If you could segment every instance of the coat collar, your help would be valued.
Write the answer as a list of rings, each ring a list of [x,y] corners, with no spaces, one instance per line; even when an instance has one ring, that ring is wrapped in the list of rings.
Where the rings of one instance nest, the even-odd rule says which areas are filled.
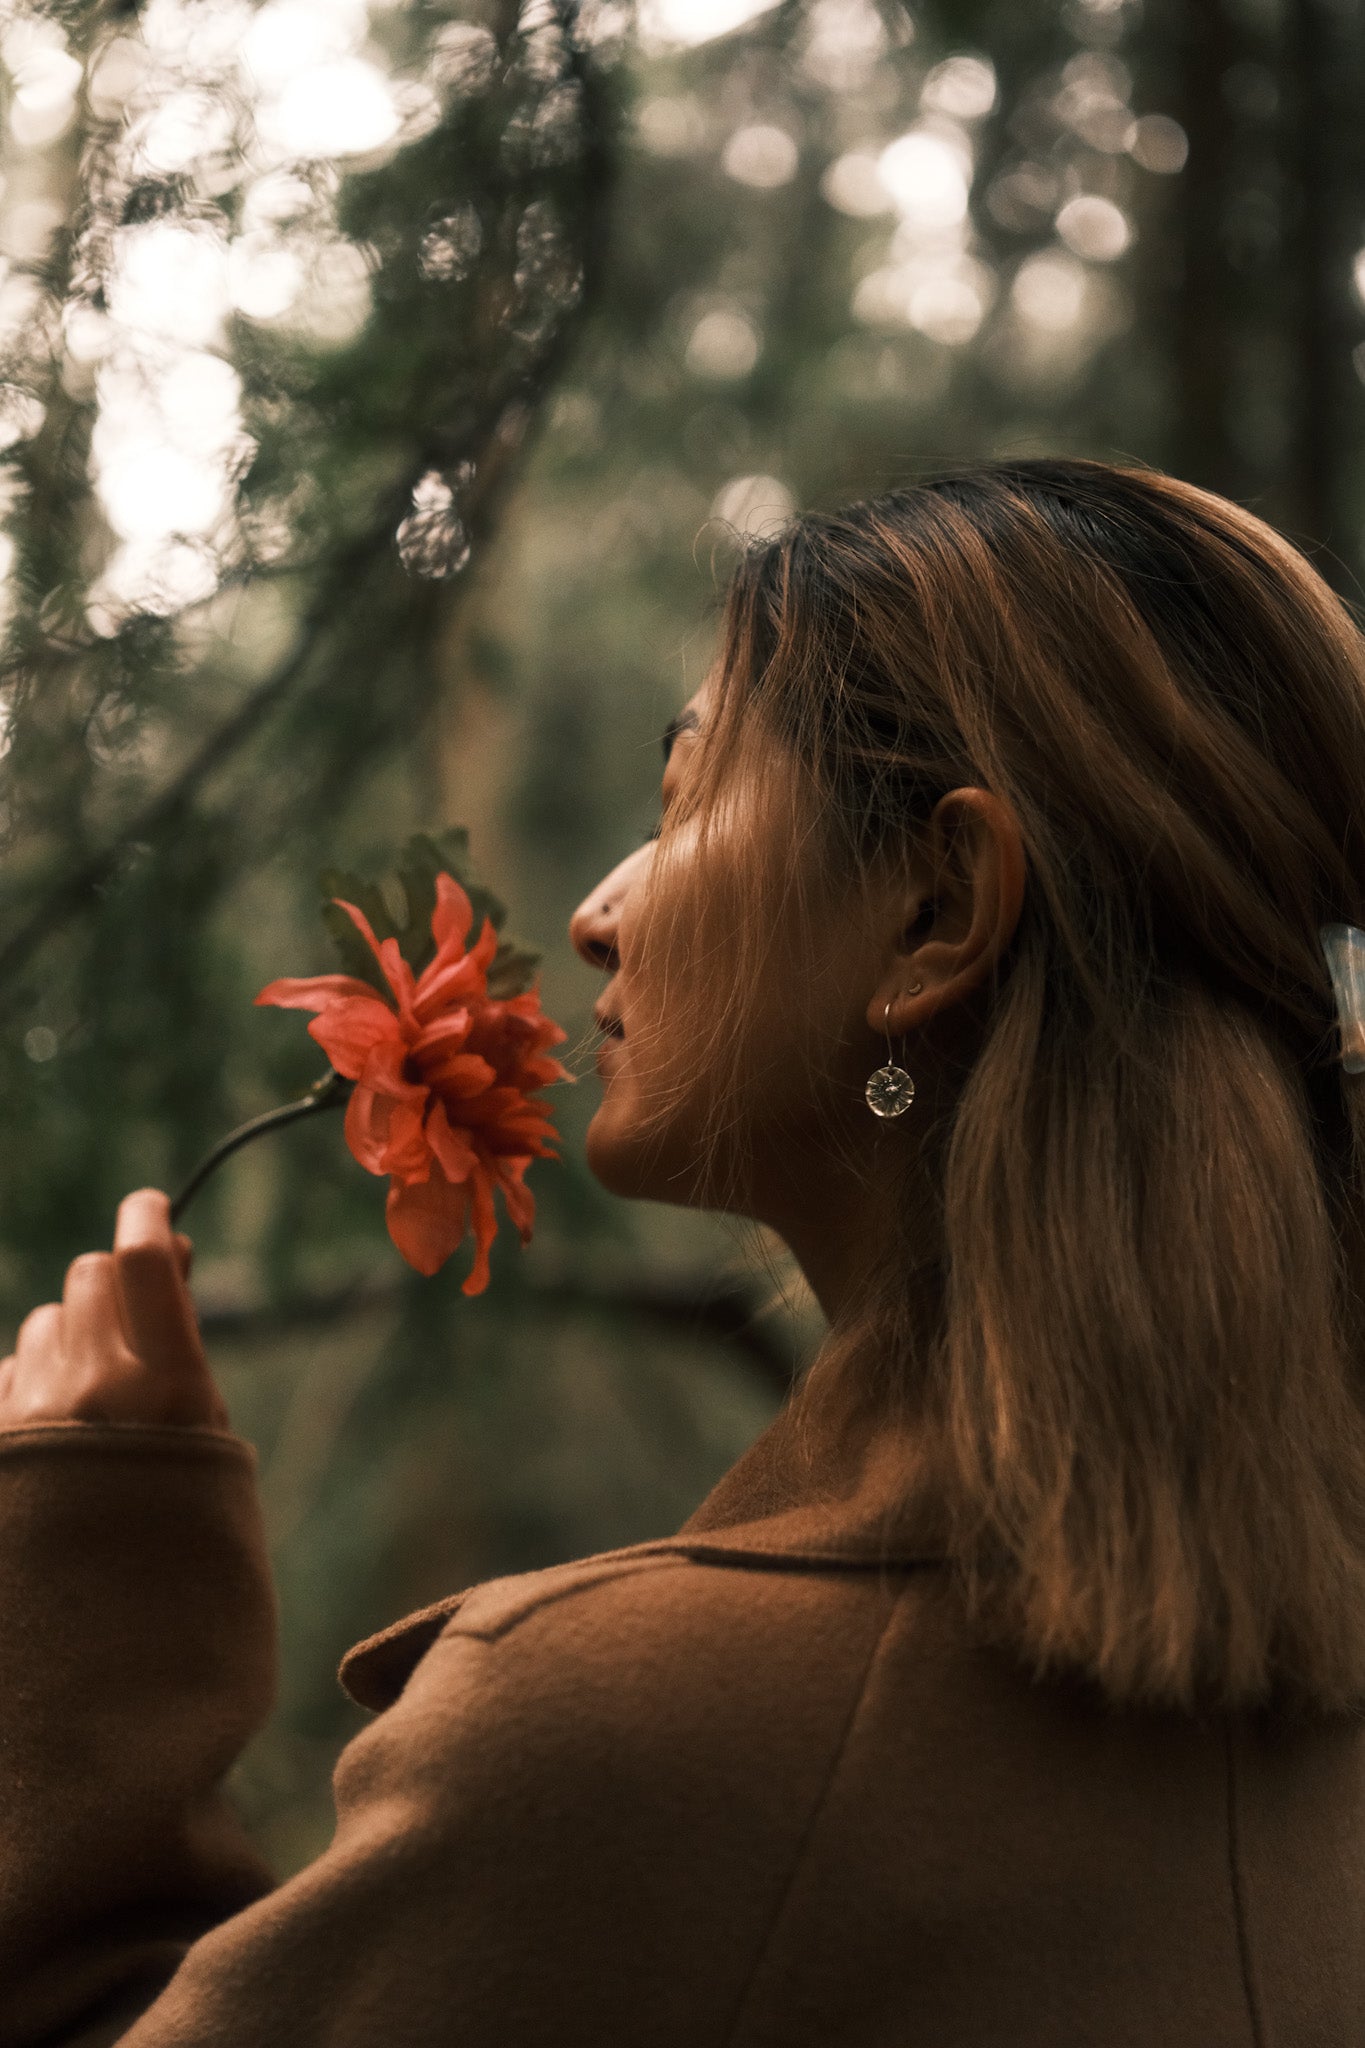
[[[518,1579],[523,1588],[540,1578],[560,1580],[628,1560],[675,1554],[760,1565],[873,1567],[947,1562],[948,1524],[943,1494],[933,1479],[912,1426],[862,1396],[824,1384],[817,1361],[772,1422],[724,1476],[676,1534],[593,1556]],[[462,1591],[408,1616],[354,1647],[341,1663],[341,1682],[351,1696],[365,1706],[384,1707],[397,1697],[413,1668],[470,1594]]]
[[[948,1553],[948,1523],[941,1490],[934,1482],[914,1428],[866,1395],[820,1379],[818,1361],[775,1419],[725,1475],[680,1530],[662,1546],[699,1555],[713,1554],[798,1563],[872,1565],[942,1562]]]

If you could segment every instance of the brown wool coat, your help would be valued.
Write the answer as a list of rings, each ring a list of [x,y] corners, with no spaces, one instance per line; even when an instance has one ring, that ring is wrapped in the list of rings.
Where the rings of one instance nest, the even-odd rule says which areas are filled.
[[[1112,1713],[1083,1685],[1041,1684],[967,1640],[942,1556],[941,1516],[904,1440],[810,1426],[799,1395],[676,1537],[477,1587],[400,1623],[348,1655],[343,1683],[376,1717],[339,1761],[334,1845],[303,1873],[275,1888],[221,1794],[221,1778],[271,1701],[274,1617],[249,1446],[213,1431],[67,1424],[0,1432],[0,2029],[2,2048],[521,2048],[1158,2048],[1361,2048],[1365,2041],[1365,1728]]]

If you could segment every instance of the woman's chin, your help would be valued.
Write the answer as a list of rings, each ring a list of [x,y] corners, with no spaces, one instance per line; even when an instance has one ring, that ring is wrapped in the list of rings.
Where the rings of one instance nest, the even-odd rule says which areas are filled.
[[[626,1075],[606,1084],[603,1100],[590,1121],[585,1136],[585,1159],[591,1174],[608,1192],[623,1198],[694,1207],[697,1199],[689,1184],[695,1178],[696,1154],[674,1140],[674,1133],[646,1130],[632,1112],[631,1092]]]
[[[609,1192],[628,1199],[649,1199],[654,1191],[648,1184],[651,1177],[646,1170],[643,1147],[638,1138],[632,1143],[630,1124],[609,1091],[590,1121],[585,1135],[585,1156],[588,1167],[596,1180]]]

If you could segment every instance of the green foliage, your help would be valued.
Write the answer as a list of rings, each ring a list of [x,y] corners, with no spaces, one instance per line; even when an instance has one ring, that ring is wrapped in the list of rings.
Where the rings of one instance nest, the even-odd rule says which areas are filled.
[[[378,940],[395,939],[404,960],[419,976],[434,956],[436,948],[431,926],[437,899],[437,876],[446,872],[464,888],[473,913],[469,944],[477,938],[486,919],[499,933],[506,920],[506,908],[489,889],[472,878],[469,866],[469,833],[458,826],[438,834],[414,833],[401,854],[390,887],[338,869],[326,869],[318,880],[327,900],[321,913],[346,971],[368,982],[388,999],[388,985],[371,949],[341,904],[347,902],[362,912]],[[530,986],[541,956],[502,940],[489,970],[488,992],[500,1000],[521,993]]]
[[[370,49],[420,107],[387,144],[352,155],[268,144],[237,41],[208,34],[213,9],[170,4],[146,38],[138,14],[70,9],[64,18],[89,80],[67,140],[29,152],[0,209],[23,195],[67,212],[66,228],[10,278],[0,320],[0,400],[31,400],[43,425],[0,444],[0,1065],[8,1138],[42,1166],[38,1185],[0,1184],[0,1315],[16,1321],[80,1247],[107,1237],[114,1204],[129,1185],[180,1180],[223,1130],[299,1091],[307,1052],[250,1011],[253,989],[307,949],[317,909],[304,880],[326,860],[361,872],[447,811],[431,776],[450,679],[445,651],[590,295],[611,185],[612,49],[580,42],[572,6],[401,5],[375,14]],[[327,1253],[298,1230],[300,1196],[283,1167],[252,1212],[242,1258],[272,1294],[382,1238],[371,1212],[342,1194],[308,1197],[341,1250]],[[172,168],[141,144],[176,94],[191,88],[225,125]],[[261,251],[304,281],[287,317],[243,311],[227,294],[228,269]],[[157,461],[221,490],[221,515],[202,531],[158,505]],[[195,1214],[209,1248],[253,1167],[232,1167]],[[497,994],[525,988],[537,961],[509,941],[493,966]],[[98,330],[98,363],[66,354],[65,333]],[[120,501],[98,451],[124,448]],[[409,880],[418,895],[430,885],[430,854],[415,854]],[[17,84],[0,71],[0,127]],[[120,440],[140,418],[147,452]],[[154,539],[128,543],[124,513]],[[314,1156],[304,1136],[276,1154]]]

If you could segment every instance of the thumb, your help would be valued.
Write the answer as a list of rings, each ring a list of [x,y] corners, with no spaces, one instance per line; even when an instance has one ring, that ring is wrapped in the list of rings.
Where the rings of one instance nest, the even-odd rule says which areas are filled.
[[[174,1244],[177,1264],[182,1279],[188,1279],[193,1263],[193,1241],[183,1233],[175,1233]]]

